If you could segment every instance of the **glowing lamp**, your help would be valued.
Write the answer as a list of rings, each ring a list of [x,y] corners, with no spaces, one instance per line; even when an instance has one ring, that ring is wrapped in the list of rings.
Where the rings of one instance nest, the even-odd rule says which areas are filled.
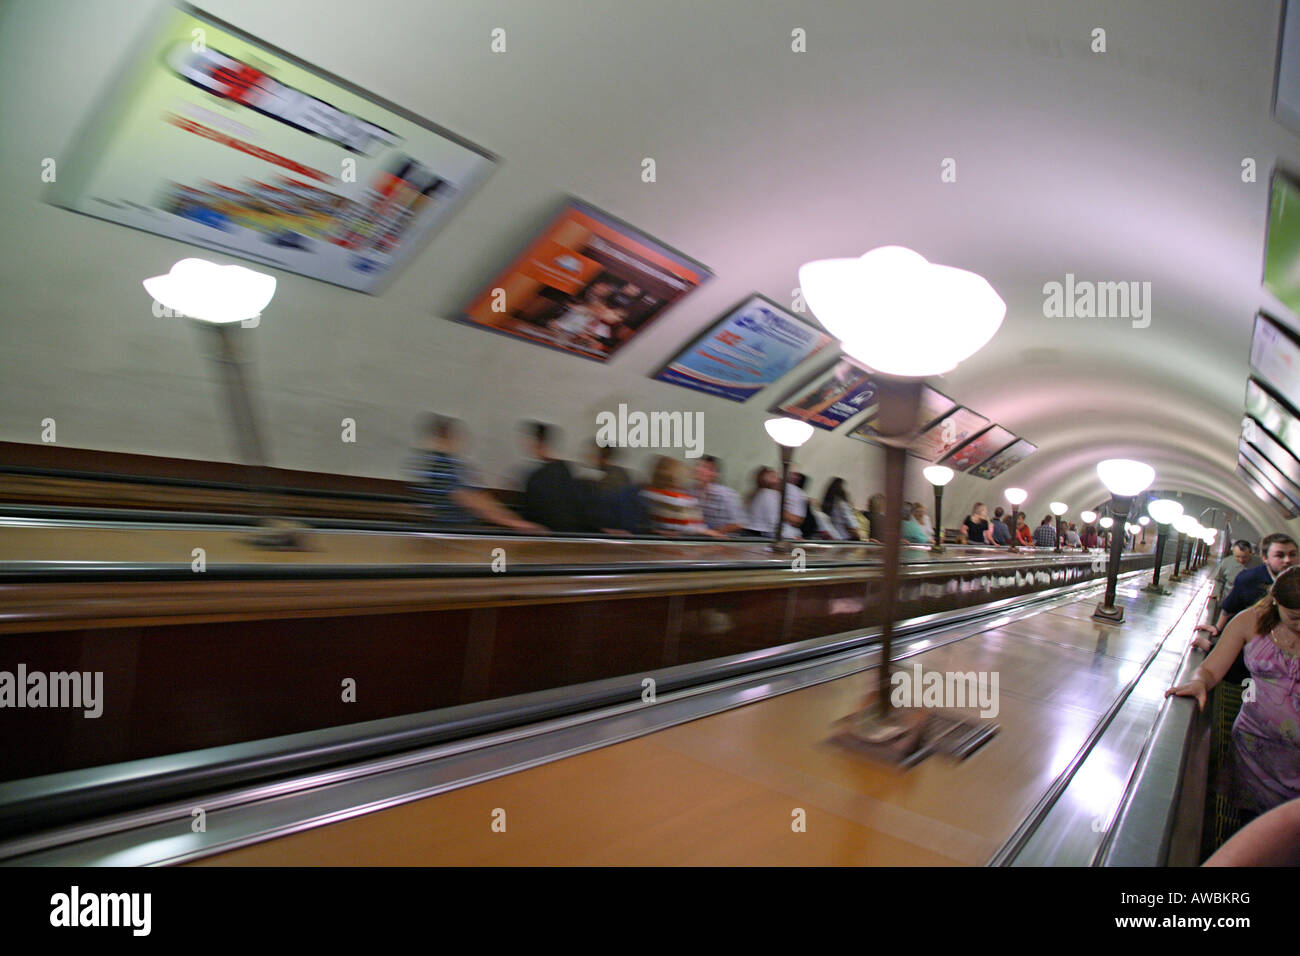
[[[1110,492],[1117,497],[1131,498],[1146,490],[1155,479],[1155,469],[1144,463],[1127,459],[1109,459],[1101,462],[1096,466],[1098,477]]]
[[[277,279],[237,265],[221,266],[206,260],[191,258],[176,262],[168,273],[143,280],[143,285],[152,297],[163,306],[181,315],[217,325],[238,323],[257,317],[275,295]]]
[[[879,372],[902,377],[921,377],[948,372],[985,345],[999,329],[1007,307],[985,278],[962,269],[930,263],[918,253],[900,246],[883,246],[855,258],[827,259],[805,263],[798,271],[803,300],[827,330],[841,341],[844,353]]]

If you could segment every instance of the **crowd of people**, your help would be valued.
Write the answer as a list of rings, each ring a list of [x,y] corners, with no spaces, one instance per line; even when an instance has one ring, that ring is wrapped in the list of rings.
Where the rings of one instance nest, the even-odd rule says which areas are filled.
[[[521,429],[522,450],[528,462],[517,478],[518,502],[514,511],[488,490],[464,456],[465,430],[458,420],[429,414],[422,423],[413,463],[413,490],[430,525],[455,529],[487,524],[522,532],[723,537],[774,537],[779,519],[783,539],[884,541],[885,495],[873,494],[863,509],[854,506],[843,477],[830,477],[817,497],[808,476],[795,468],[788,473],[782,510],[781,472],[766,465],[755,470],[743,495],[725,482],[720,460],[707,454],[692,463],[666,455],[657,457],[648,480],[640,483],[618,461],[620,449],[591,443],[583,463],[567,462],[558,456],[559,433],[553,426],[529,421]],[[1055,548],[1057,528],[1050,518],[1031,532],[1022,515],[1005,516],[999,507],[990,522],[984,505],[977,504],[953,539],[960,543]],[[905,502],[900,516],[902,539],[911,544],[932,545],[936,531],[926,506],[919,502]],[[1070,524],[1063,545],[1083,547],[1086,541]]]

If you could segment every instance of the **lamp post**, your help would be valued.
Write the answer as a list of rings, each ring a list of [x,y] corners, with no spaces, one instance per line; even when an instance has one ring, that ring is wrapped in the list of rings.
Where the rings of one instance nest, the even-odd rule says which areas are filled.
[[[1018,512],[1019,508],[1028,497],[1028,493],[1023,489],[1014,487],[1006,489],[1004,493],[1005,498],[1013,505],[1013,512]],[[1008,545],[1009,550],[1017,551],[1016,534],[1016,527],[1013,526],[1010,530],[1011,534]]]
[[[1144,588],[1145,592],[1166,595],[1172,593],[1160,585],[1160,576],[1164,551],[1170,523],[1184,512],[1182,504],[1172,499],[1153,499],[1147,506],[1148,513],[1157,526],[1157,539],[1155,549],[1155,565],[1151,584]]]
[[[805,263],[799,270],[800,287],[806,304],[831,335],[840,339],[844,354],[875,374],[879,400],[877,428],[885,453],[886,532],[884,542],[881,648],[876,704],[852,718],[852,735],[898,761],[917,747],[924,719],[891,710],[892,632],[898,599],[902,503],[907,451],[917,429],[922,378],[950,371],[985,345],[1001,326],[1007,306],[983,277],[957,268],[933,264],[914,251],[896,246],[876,248],[855,259],[829,259]]]
[[[1068,504],[1056,501],[1050,503],[1049,508],[1052,513],[1056,516],[1056,544],[1055,551],[1060,552],[1063,550],[1062,545],[1062,518],[1068,511]]]
[[[1112,514],[1126,518],[1132,505],[1133,498],[1145,491],[1155,479],[1155,469],[1144,463],[1127,459],[1108,459],[1097,464],[1097,474],[1112,496]],[[1109,556],[1105,596],[1092,615],[1094,620],[1117,624],[1124,623],[1123,608],[1117,607],[1115,602],[1120,561],[1123,543],[1122,535],[1112,535]]]
[[[1098,523],[1104,534],[1104,541],[1103,548],[1108,551],[1113,535],[1110,530],[1114,523],[1114,519],[1109,514],[1101,518]]]
[[[1087,527],[1090,526],[1097,521],[1097,513],[1090,510],[1084,510],[1080,512],[1080,518],[1084,523],[1086,532]],[[1087,548],[1085,546],[1085,550],[1092,550]]]
[[[789,470],[795,449],[807,442],[813,433],[813,427],[806,422],[787,417],[768,419],[764,424],[767,433],[780,447],[781,467],[781,485],[778,511],[772,550],[777,551],[787,550],[790,546],[788,542],[783,543],[783,534]]]
[[[1188,514],[1181,514],[1174,519],[1172,523],[1174,528],[1178,535],[1174,570],[1169,579],[1172,582],[1180,581],[1190,573],[1190,566],[1185,566],[1180,569],[1183,563],[1184,542],[1188,534],[1192,531],[1196,524],[1196,519]],[[1190,554],[1187,564],[1190,565]]]
[[[233,331],[234,325],[258,317],[275,295],[277,279],[237,265],[222,266],[204,259],[190,258],[176,262],[167,274],[142,280],[145,288],[155,301],[176,314],[196,320],[212,338],[212,356],[223,382],[232,428],[240,455],[253,477],[251,483],[259,503],[261,528],[247,540],[256,546],[285,550],[301,548],[299,537],[292,529],[275,529],[269,515],[270,510],[265,491],[267,464],[265,450],[247,383],[247,361]]]
[[[931,465],[923,468],[923,474],[926,479],[934,488],[934,538],[930,551],[936,554],[945,552],[942,540],[943,531],[942,526],[942,498],[944,486],[951,481],[955,473],[951,468],[939,465]]]

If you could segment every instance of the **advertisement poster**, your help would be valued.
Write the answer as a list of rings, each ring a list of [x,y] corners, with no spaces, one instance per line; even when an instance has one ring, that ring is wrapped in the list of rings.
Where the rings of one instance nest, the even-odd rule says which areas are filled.
[[[1260,376],[1284,396],[1300,396],[1300,345],[1294,336],[1279,323],[1260,312],[1256,317],[1252,339],[1250,355],[1250,365]]]
[[[799,419],[826,430],[832,430],[874,404],[877,388],[866,372],[843,358],[804,382],[783,401],[772,408],[773,412]]]
[[[1247,416],[1252,417],[1265,429],[1282,442],[1290,453],[1300,458],[1300,420],[1279,400],[1254,379],[1248,379],[1245,405]]]
[[[936,462],[972,438],[990,424],[988,419],[964,407],[958,407],[919,435],[912,447],[915,454],[926,461]]]
[[[831,336],[789,313],[762,296],[754,295],[729,312],[706,333],[681,352],[656,375],[657,379],[743,403],[834,341]]]
[[[1035,452],[1038,448],[1029,442],[1021,439],[1008,448],[972,469],[969,473],[974,476],[987,479],[994,479]]]
[[[58,179],[53,203],[82,213],[363,292],[374,293],[423,247],[494,168],[495,158],[458,137],[292,57],[188,6],[169,8],[139,47],[116,85],[97,106]]]
[[[1236,473],[1255,494],[1259,498],[1266,503],[1278,508],[1288,519],[1296,517],[1300,514],[1282,495],[1280,491],[1255,469],[1240,453]]]
[[[957,403],[930,386],[923,384],[917,420],[919,432],[923,432],[932,424],[952,411],[957,407]],[[873,409],[860,424],[849,433],[852,438],[875,443],[875,437],[879,435],[877,428],[878,418],[878,409]],[[919,448],[912,448],[911,453],[919,455]]]
[[[1270,211],[1266,236],[1264,285],[1295,313],[1300,314],[1300,185],[1287,173],[1274,169],[1270,186]]]
[[[957,472],[965,472],[988,459],[998,452],[1006,448],[1016,440],[1016,436],[1000,426],[994,425],[948,455],[941,463]]]

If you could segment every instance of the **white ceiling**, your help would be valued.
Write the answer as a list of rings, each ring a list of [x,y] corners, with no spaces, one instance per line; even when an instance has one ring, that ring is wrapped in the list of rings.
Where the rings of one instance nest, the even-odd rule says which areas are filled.
[[[1104,496],[1092,467],[1101,457],[1140,457],[1157,467],[1159,485],[1223,500],[1263,532],[1283,523],[1234,477],[1252,318],[1262,304],[1297,324],[1260,286],[1269,171],[1276,160],[1300,166],[1300,141],[1270,118],[1279,0],[1043,3],[1039,0],[863,2],[492,0],[208,0],[204,8],[250,33],[451,129],[502,157],[496,173],[381,297],[365,297],[286,273],[258,346],[259,394],[279,466],[393,475],[413,412],[431,406],[463,414],[481,435],[477,454],[491,474],[509,472],[514,450],[484,439],[533,414],[589,434],[594,411],[628,401],[644,408],[704,409],[712,440],[736,473],[770,455],[759,425],[784,382],[742,407],[648,380],[648,376],[723,310],[753,290],[788,303],[801,262],[897,243],[987,277],[1009,306],[993,343],[935,384],[960,401],[1039,445],[1040,452],[993,483],[959,477],[949,498],[960,510],[1013,484],[1030,489],[1032,511],[1054,499],[1093,503]],[[129,46],[158,10],[152,1],[13,0],[0,12],[0,167],[2,171],[0,439],[35,442],[40,418],[57,413],[65,444],[201,458],[230,455],[191,330],[152,318],[138,280],[165,270],[187,247],[44,205],[39,161],[62,151]],[[575,193],[707,264],[717,276],[603,367],[445,321],[553,211],[561,194]],[[1152,324],[1141,330],[1120,319],[1045,319],[1043,285],[1069,273],[1083,280],[1151,282]],[[838,434],[817,436],[803,455],[814,477],[844,472],[862,495],[879,479],[869,448]],[[367,440],[357,450],[320,437],[359,409]],[[507,29],[507,53],[489,51],[492,28]],[[790,52],[792,29],[807,30],[807,53]],[[640,161],[655,158],[659,181],[642,183]],[[940,182],[940,162],[956,159],[957,183]],[[1242,183],[1241,161],[1255,159],[1259,181]],[[1106,29],[1107,53],[1090,51],[1095,27]]]

